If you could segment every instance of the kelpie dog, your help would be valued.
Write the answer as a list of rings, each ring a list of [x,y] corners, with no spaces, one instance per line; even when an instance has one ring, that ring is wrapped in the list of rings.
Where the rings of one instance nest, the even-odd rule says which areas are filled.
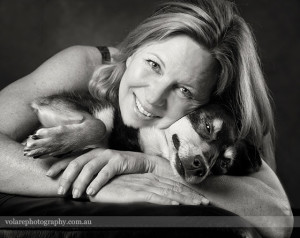
[[[176,122],[167,129],[161,130],[154,128],[146,128],[136,129],[126,126],[122,121],[119,110],[111,103],[103,99],[99,100],[93,97],[89,94],[81,94],[77,93],[67,94],[63,93],[61,94],[36,99],[31,105],[37,114],[40,121],[43,127],[53,127],[66,124],[79,123],[86,117],[93,116],[100,120],[104,123],[108,140],[99,141],[83,138],[81,133],[73,133],[72,138],[61,137],[56,143],[56,146],[52,146],[47,142],[35,135],[31,138],[35,140],[24,148],[27,155],[36,157],[41,156],[48,155],[56,151],[63,153],[78,151],[88,147],[107,146],[112,149],[136,151],[141,151],[148,154],[157,155],[161,156],[169,160],[176,175],[180,175],[186,182],[193,184],[201,183],[209,174],[218,175],[224,174],[241,175],[256,171],[260,168],[262,161],[257,149],[245,140],[238,140],[237,131],[237,127],[232,115],[220,105],[216,104],[208,104],[182,118]],[[94,131],[95,136],[89,134],[89,138],[99,138],[96,131]]]

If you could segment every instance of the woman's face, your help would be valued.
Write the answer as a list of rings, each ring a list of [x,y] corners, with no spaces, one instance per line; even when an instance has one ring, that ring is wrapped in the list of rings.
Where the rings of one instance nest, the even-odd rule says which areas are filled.
[[[213,60],[209,52],[202,47],[191,38],[187,36],[180,35],[161,41],[148,44],[142,47],[127,59],[125,72],[121,80],[119,91],[119,103],[122,117],[125,124],[136,128],[147,127],[155,127],[163,129],[168,127],[182,117],[200,106],[206,104],[209,100],[212,89],[216,81],[214,74],[211,72]]]

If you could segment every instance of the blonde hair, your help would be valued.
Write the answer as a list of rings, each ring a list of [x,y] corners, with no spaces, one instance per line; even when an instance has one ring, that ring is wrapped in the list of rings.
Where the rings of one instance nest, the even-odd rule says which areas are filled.
[[[188,35],[208,50],[215,59],[217,66],[215,69],[218,78],[216,87],[212,96],[212,100],[216,100],[231,108],[235,115],[239,131],[239,138],[246,138],[258,147],[265,151],[269,151],[267,156],[274,160],[274,149],[273,145],[275,132],[273,114],[271,106],[269,93],[262,73],[259,59],[256,49],[253,35],[248,25],[240,16],[235,6],[232,2],[220,0],[199,0],[192,3],[177,1],[162,4],[159,9],[151,16],[144,21],[131,32],[119,46],[120,52],[119,58],[113,63],[101,66],[95,73],[89,85],[89,89],[92,94],[97,97],[105,97],[113,102],[117,102],[119,84],[125,70],[126,59],[134,53],[140,47],[150,42],[159,41],[166,39],[175,35],[183,34]],[[263,141],[265,134],[272,138],[265,145]]]

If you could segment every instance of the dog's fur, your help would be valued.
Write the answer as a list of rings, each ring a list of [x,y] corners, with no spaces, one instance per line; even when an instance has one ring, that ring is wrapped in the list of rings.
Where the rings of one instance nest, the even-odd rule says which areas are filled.
[[[43,127],[51,127],[64,124],[69,124],[78,122],[90,114],[103,122],[106,127],[106,133],[109,139],[105,142],[108,147],[112,149],[136,151],[142,151],[148,154],[158,155],[168,159],[170,162],[175,174],[179,175],[189,183],[193,184],[202,182],[209,174],[219,175],[221,174],[242,175],[256,171],[260,168],[262,162],[259,154],[256,148],[244,140],[237,140],[237,129],[231,114],[218,104],[209,104],[193,112],[177,121],[167,129],[161,130],[150,128],[135,129],[124,125],[118,108],[106,100],[98,100],[94,98],[89,94],[75,94],[61,94],[37,99],[31,105],[37,114]],[[68,148],[73,148],[73,150],[83,149],[86,145],[80,147],[80,142],[83,138],[78,137],[72,140],[74,145],[68,145]],[[35,156],[40,156],[38,150],[35,150]],[[65,141],[60,145],[64,145],[69,142]],[[26,147],[26,151],[31,149]]]

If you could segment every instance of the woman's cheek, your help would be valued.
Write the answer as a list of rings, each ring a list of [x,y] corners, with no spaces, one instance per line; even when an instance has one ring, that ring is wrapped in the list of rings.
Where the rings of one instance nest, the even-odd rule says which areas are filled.
[[[136,67],[131,67],[127,75],[128,81],[130,83],[134,86],[145,86],[149,81],[150,73],[149,69],[147,69],[145,65],[139,64],[138,64],[134,66]]]

